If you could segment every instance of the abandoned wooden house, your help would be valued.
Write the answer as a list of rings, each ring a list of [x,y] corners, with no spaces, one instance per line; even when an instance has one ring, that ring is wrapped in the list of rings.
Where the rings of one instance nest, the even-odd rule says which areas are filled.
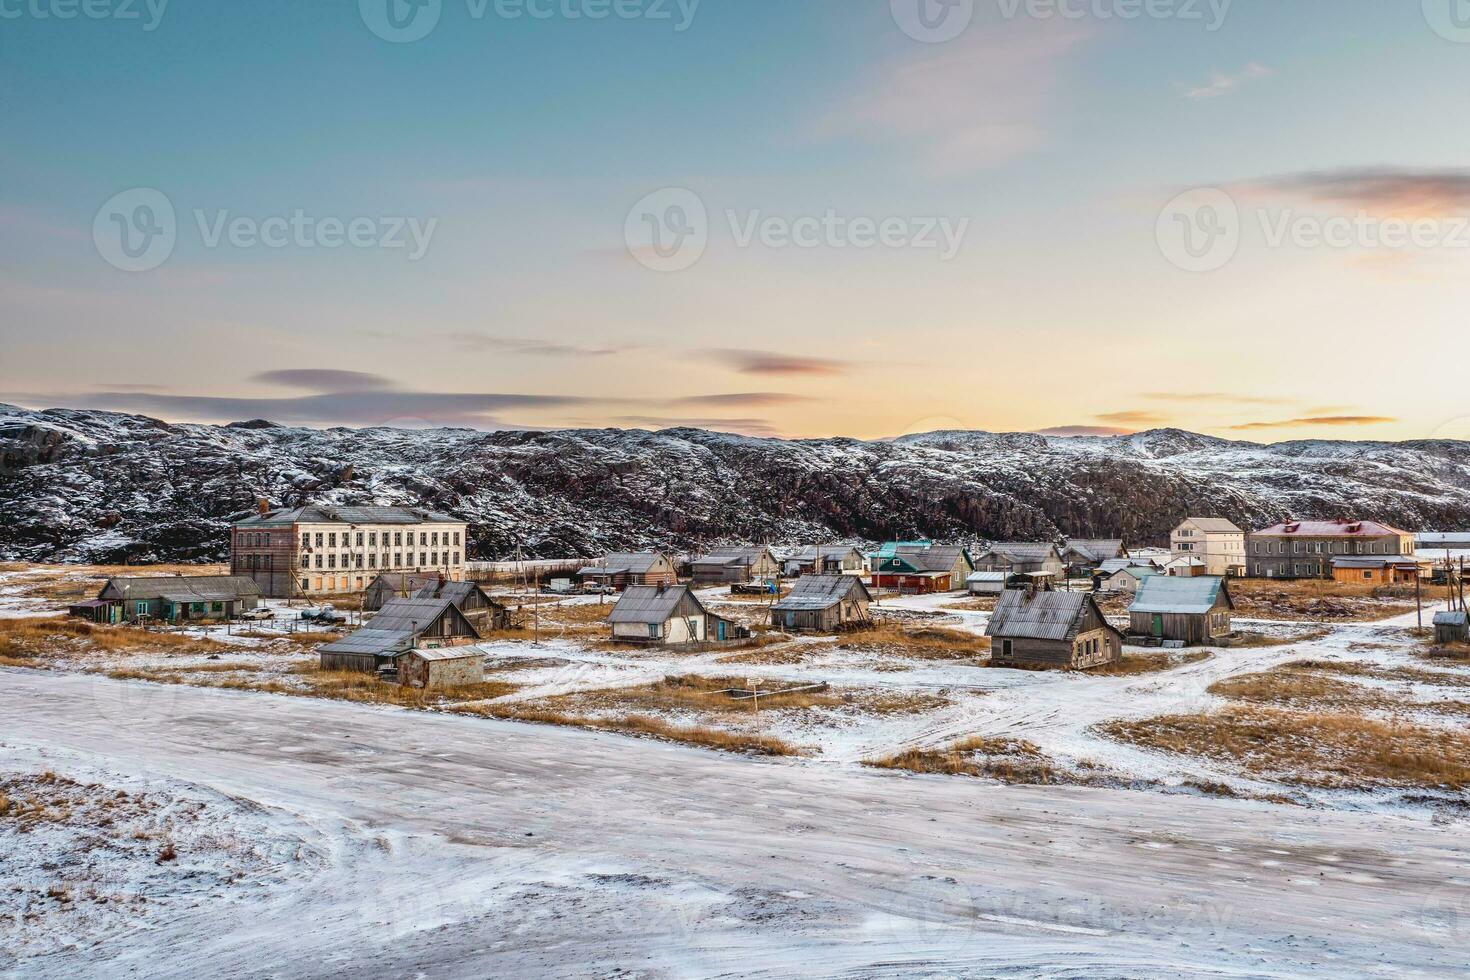
[[[1043,573],[1059,579],[1065,573],[1065,566],[1055,545],[1049,542],[999,542],[990,545],[975,562],[975,570],[1004,572],[1009,576]]]
[[[869,609],[873,597],[859,577],[839,574],[803,576],[797,580],[790,593],[771,607],[771,624],[773,628],[789,631],[807,631],[830,632],[870,622]]]
[[[768,546],[748,546],[744,547],[721,547],[691,559],[690,567],[693,580],[700,584],[743,584],[757,581],[774,580],[780,576],[781,566]]]
[[[106,582],[93,600],[72,605],[69,610],[72,614],[100,623],[131,623],[158,621],[174,623],[232,619],[259,606],[261,596],[259,587],[253,579],[243,576],[147,576],[143,577],[113,577]]]
[[[677,583],[677,572],[673,561],[665,554],[651,553],[616,553],[608,555],[598,563],[580,569],[577,576],[585,582],[598,584],[621,590],[634,585],[656,586],[661,584],[671,586]]]
[[[484,656],[475,648],[413,649],[400,654],[395,658],[399,683],[403,686],[418,689],[434,690],[482,683],[484,679]]]
[[[1123,634],[1108,622],[1090,593],[1009,589],[1003,593],[985,631],[992,641],[992,664],[997,667],[1031,667],[1079,670],[1122,661]]]
[[[1420,578],[1431,574],[1429,561],[1407,556],[1338,556],[1331,559],[1333,578],[1338,583],[1382,586],[1387,585],[1414,585]]]
[[[493,631],[509,629],[511,625],[511,614],[507,607],[491,598],[479,584],[471,581],[455,582],[437,578],[426,584],[414,596],[421,599],[448,599],[470,622],[482,637]]]
[[[622,594],[608,615],[613,641],[657,645],[674,645],[729,640],[748,636],[748,631],[734,623],[708,611],[689,587],[681,585],[630,585]]]
[[[388,601],[366,626],[343,638],[318,648],[322,669],[373,672],[382,667],[391,665],[398,655],[417,648],[436,649],[475,644],[481,637],[468,619],[447,599],[394,598]]]
[[[1087,577],[1105,561],[1112,559],[1126,558],[1128,553],[1124,546],[1122,539],[1091,539],[1073,538],[1067,540],[1059,553],[1068,577]]]
[[[1464,611],[1443,611],[1435,614],[1433,621],[1435,636],[1435,642],[1441,644],[1470,642],[1470,614]]]
[[[362,595],[362,611],[379,611],[385,603],[395,598],[410,598],[416,596],[422,588],[439,580],[439,574],[432,572],[381,572],[368,585]]]
[[[893,589],[904,594],[925,594],[955,591],[966,588],[969,575],[975,570],[974,562],[966,549],[960,546],[940,545],[929,542],[894,542],[883,545],[873,557],[873,582],[876,589]]]
[[[1174,577],[1168,576],[1153,576],[1144,579],[1130,608],[1130,633],[1162,641],[1178,641],[1188,645],[1205,645],[1229,637],[1233,630],[1231,617],[1234,607],[1225,578],[1218,576]]]
[[[867,572],[867,560],[863,553],[854,547],[836,545],[804,546],[785,556],[782,561],[784,574],[789,577],[805,575],[825,575],[838,574],[860,576]]]

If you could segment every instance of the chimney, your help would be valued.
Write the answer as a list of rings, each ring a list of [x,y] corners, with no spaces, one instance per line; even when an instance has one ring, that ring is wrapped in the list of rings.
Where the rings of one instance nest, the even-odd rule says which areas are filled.
[[[269,501],[265,498],[261,497],[257,499],[257,508],[258,512],[261,516],[268,514],[270,510]]]

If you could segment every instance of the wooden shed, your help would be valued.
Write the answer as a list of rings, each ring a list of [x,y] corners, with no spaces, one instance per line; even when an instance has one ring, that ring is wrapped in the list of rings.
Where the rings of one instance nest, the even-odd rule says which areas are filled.
[[[1433,621],[1435,633],[1435,642],[1440,644],[1470,642],[1470,615],[1463,611],[1446,611],[1435,614]]]
[[[438,573],[392,572],[384,572],[377,575],[365,589],[362,600],[362,611],[378,611],[389,601],[395,598],[408,598],[416,596],[423,588],[439,581],[440,577]]]
[[[1129,611],[1131,633],[1159,640],[1181,641],[1188,645],[1207,645],[1212,641],[1228,637],[1232,632],[1231,616],[1234,606],[1225,579],[1218,576],[1177,577],[1156,575],[1143,579]]]
[[[480,635],[467,618],[447,599],[390,599],[365,627],[339,640],[318,648],[322,669],[373,672],[394,662],[399,655],[417,648],[434,649],[468,645],[479,641]]]
[[[608,616],[614,641],[660,645],[686,644],[733,639],[749,633],[730,621],[709,612],[687,586],[633,585],[625,590]]]
[[[582,568],[577,574],[585,582],[601,584],[621,590],[633,585],[676,585],[678,577],[674,563],[668,556],[660,553],[615,553],[607,556],[599,563]]]
[[[447,599],[468,619],[482,637],[491,632],[510,628],[511,615],[507,607],[491,598],[478,583],[469,581],[459,582],[450,581],[442,577],[438,578],[421,588],[415,597],[423,599]]]
[[[715,549],[690,560],[691,573],[695,582],[703,584],[738,583],[742,584],[760,580],[773,580],[779,577],[782,568],[768,546],[739,546]]]
[[[438,648],[434,649],[413,649],[400,654],[395,658],[399,682],[403,686],[421,689],[439,689],[483,683],[484,678],[484,657],[478,650],[459,648]]]
[[[798,580],[789,594],[771,607],[771,624],[773,628],[791,631],[812,631],[829,632],[858,624],[870,623],[869,610],[873,597],[859,578],[849,575],[806,575]]]
[[[1106,620],[1090,593],[1076,592],[1006,590],[999,601],[987,627],[987,634],[992,640],[992,664],[997,667],[1036,667],[1066,669],[1083,669],[1119,662],[1122,657],[1123,635]]]

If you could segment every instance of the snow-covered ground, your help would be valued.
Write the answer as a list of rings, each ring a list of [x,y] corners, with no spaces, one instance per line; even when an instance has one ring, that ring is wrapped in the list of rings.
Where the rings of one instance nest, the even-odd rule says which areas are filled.
[[[0,737],[7,760],[210,801],[229,800],[265,840],[290,841],[311,858],[302,873],[259,876],[230,891],[165,904],[133,928],[40,957],[5,941],[14,976],[673,976],[737,975],[1099,977],[1448,976],[1462,974],[1470,931],[1470,848],[1461,826],[1440,825],[1428,817],[1281,807],[1261,803],[1080,788],[1023,788],[796,762],[764,762],[609,735],[302,699],[124,682],[36,671],[0,671]]]

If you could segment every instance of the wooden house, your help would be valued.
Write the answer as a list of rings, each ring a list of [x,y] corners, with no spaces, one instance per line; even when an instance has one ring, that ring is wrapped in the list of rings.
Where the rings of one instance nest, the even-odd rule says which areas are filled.
[[[175,623],[208,620],[229,620],[259,606],[261,595],[259,585],[249,576],[144,576],[111,578],[101,587],[94,601],[76,605],[72,611],[95,622],[112,623],[159,621]]]
[[[400,654],[395,658],[399,683],[403,686],[418,689],[439,689],[483,683],[484,679],[484,657],[478,650],[448,647],[433,649],[413,649]]]
[[[1126,558],[1128,554],[1121,539],[1090,539],[1075,538],[1068,539],[1059,554],[1068,577],[1087,577],[1105,561],[1112,559]]]
[[[874,557],[873,581],[876,588],[893,589],[906,594],[922,594],[948,592],[966,588],[969,575],[976,569],[968,550],[960,546],[937,545],[931,542],[896,542],[884,545]]]
[[[661,585],[671,586],[677,584],[677,571],[671,558],[663,553],[611,553],[599,563],[579,569],[578,576],[585,582],[592,582],[622,590],[634,585],[656,586]]]
[[[362,598],[362,611],[375,611],[381,609],[385,603],[395,598],[407,598],[414,597],[426,586],[439,581],[441,577],[435,572],[383,572],[375,576],[365,589]]]
[[[1180,641],[1188,645],[1206,645],[1229,636],[1232,632],[1231,615],[1234,607],[1225,578],[1216,576],[1175,577],[1171,576],[1153,576],[1144,579],[1129,610],[1131,633],[1159,640]]]
[[[371,673],[394,662],[399,655],[415,649],[439,649],[475,644],[481,637],[469,620],[449,599],[398,598],[389,600],[366,626],[341,639],[318,648],[322,670],[345,670]]]
[[[968,591],[975,595],[999,595],[1005,590],[1008,576],[1005,572],[997,571],[978,571],[971,574],[967,581]]]
[[[424,586],[415,594],[418,599],[448,599],[471,623],[482,637],[493,631],[509,629],[511,624],[511,616],[508,608],[490,597],[478,583],[469,581],[457,582],[437,578]]]
[[[782,569],[770,548],[765,546],[718,548],[690,560],[691,577],[698,584],[742,584],[758,581],[778,579]]]
[[[857,549],[849,546],[831,545],[813,546],[800,548],[782,559],[783,573],[790,578],[805,575],[827,575],[836,574],[860,576],[867,571],[867,558]]]
[[[1407,556],[1339,556],[1331,559],[1331,563],[1334,581],[1346,584],[1387,585],[1413,585],[1423,576],[1429,574],[1430,562]]]
[[[1108,573],[1099,572],[1096,579],[1098,591],[1108,593],[1118,593],[1135,594],[1145,579],[1164,574],[1151,565],[1126,565]]]
[[[997,667],[1035,667],[1065,669],[1085,669],[1121,661],[1123,641],[1122,633],[1108,622],[1090,593],[1080,592],[1032,591],[1011,589],[1003,593],[989,622],[986,635],[992,639],[992,664]]]
[[[803,576],[797,580],[790,593],[771,607],[771,624],[773,628],[789,631],[808,631],[829,632],[870,622],[869,612],[872,596],[859,577],[850,575],[829,574]]]
[[[1065,566],[1055,545],[1049,542],[998,542],[990,545],[975,562],[976,570],[1005,572],[1008,576],[1042,573],[1059,579],[1065,573]]]
[[[1464,611],[1444,611],[1435,614],[1433,621],[1435,633],[1435,642],[1441,644],[1470,642],[1470,616]]]
[[[749,632],[729,621],[709,612],[688,586],[648,585],[630,585],[622,594],[608,616],[614,641],[655,645],[675,645],[735,639]]]

